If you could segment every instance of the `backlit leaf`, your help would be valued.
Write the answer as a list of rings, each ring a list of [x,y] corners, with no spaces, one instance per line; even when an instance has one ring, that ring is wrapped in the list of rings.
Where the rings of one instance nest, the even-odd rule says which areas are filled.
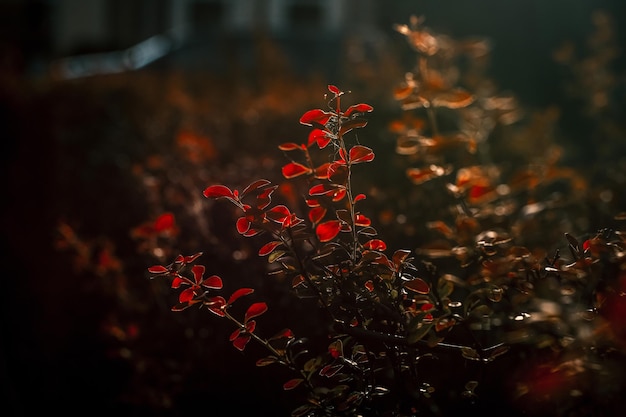
[[[328,90],[331,92],[336,95],[340,95],[342,93],[340,89],[334,85],[328,85]]]
[[[188,302],[192,300],[194,296],[194,292],[193,288],[186,288],[186,289],[182,291],[179,295],[179,301],[180,303],[184,303]]]
[[[310,210],[308,214],[309,219],[314,225],[320,222],[324,217],[327,212],[327,209],[323,207],[319,206],[320,207],[315,207]]]
[[[262,179],[258,180],[257,180],[250,184],[242,191],[241,196],[243,197],[247,195],[253,191],[265,186],[271,183],[269,180]]]
[[[237,219],[236,226],[237,230],[240,234],[244,234],[250,230],[251,226],[251,224],[249,220],[245,217],[241,217]]]
[[[233,341],[233,346],[240,351],[243,351],[248,343],[250,341],[251,337],[250,335],[246,333],[247,334],[242,334],[234,340]]]
[[[250,288],[241,288],[237,290],[229,297],[229,298],[227,303],[225,304],[230,305],[235,301],[241,297],[244,296],[254,293],[254,289]]]
[[[343,356],[343,345],[342,340],[338,339],[334,341],[329,345],[328,350],[332,357],[336,359]]]
[[[317,123],[321,125],[325,125],[328,121],[332,115],[332,113],[326,112],[320,109],[313,109],[315,110],[310,110],[304,113],[304,114],[300,119],[300,123],[304,125],[311,126],[315,123]]]
[[[246,322],[252,318],[259,316],[266,312],[268,309],[267,304],[263,302],[259,302],[251,305],[248,309],[245,314],[244,322]]]
[[[212,185],[205,189],[203,193],[206,198],[216,198],[225,197],[234,198],[234,194],[228,187],[221,185]]]
[[[289,179],[300,176],[300,175],[309,174],[312,172],[311,168],[305,166],[301,164],[295,162],[291,162],[282,167],[282,173],[285,178]]]
[[[321,129],[314,129],[309,133],[308,140],[308,146],[310,146],[315,142],[320,149],[325,148],[332,139],[332,137],[329,132]]]
[[[335,238],[341,229],[341,222],[338,220],[332,220],[319,224],[316,228],[316,234],[318,238],[321,242],[327,242]]]
[[[415,278],[411,280],[404,283],[404,287],[412,291],[416,292],[420,294],[427,294],[431,291],[429,286],[423,279],[419,278]]]
[[[302,147],[302,146],[298,144],[291,142],[289,143],[284,143],[278,146],[280,147],[277,147],[281,150],[286,151],[290,151],[300,149],[301,151]]]
[[[367,249],[377,251],[384,251],[387,247],[387,246],[384,241],[383,241],[379,239],[372,239],[367,242],[362,246]]]
[[[344,113],[344,116],[348,117],[354,113],[364,113],[373,111],[373,107],[371,105],[363,103],[353,105],[348,108]]]
[[[271,241],[262,246],[258,253],[259,256],[265,256],[269,254],[277,247],[283,243],[280,241]]]
[[[226,300],[222,297],[220,296],[216,296],[218,297],[213,297],[203,303],[207,306],[211,312],[221,317],[225,317],[225,311],[224,313],[223,308],[226,304]]]
[[[373,160],[375,156],[373,152],[370,148],[360,145],[356,145],[350,149],[349,154],[349,159],[351,163],[357,163],[368,162]]]
[[[154,228],[156,232],[162,232],[171,229],[175,227],[175,219],[173,213],[165,213],[157,218],[154,224]]]
[[[202,285],[208,288],[215,289],[220,289],[223,287],[223,283],[221,278],[220,277],[216,275],[212,275],[203,281]]]
[[[163,274],[169,272],[168,268],[165,267],[160,265],[156,265],[149,268],[148,267],[148,272],[152,273],[153,274]]]

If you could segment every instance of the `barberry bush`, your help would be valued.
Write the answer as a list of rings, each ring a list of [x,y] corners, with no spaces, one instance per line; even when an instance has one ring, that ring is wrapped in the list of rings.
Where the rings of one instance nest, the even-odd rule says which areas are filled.
[[[560,235],[562,248],[542,247],[526,233],[545,219],[541,215],[577,201],[587,185],[578,173],[558,166],[558,147],[533,148],[533,160],[519,170],[508,170],[492,160],[488,144],[497,128],[517,124],[522,117],[513,97],[498,95],[489,83],[481,84],[476,77],[461,81],[457,59],[479,60],[488,45],[479,41],[461,43],[426,30],[416,17],[409,24],[396,27],[417,53],[417,64],[394,93],[404,117],[392,123],[392,132],[398,135],[396,151],[415,165],[406,169],[407,179],[419,188],[428,183],[438,194],[441,219],[429,219],[423,226],[437,237],[421,247],[388,247],[368,207],[367,190],[358,189],[356,179],[376,157],[364,129],[375,112],[370,104],[350,101],[355,94],[329,84],[324,107],[306,111],[298,122],[311,129],[305,139],[278,145],[287,159],[281,169],[285,184],[259,178],[240,190],[229,184],[208,185],[201,194],[216,204],[231,204],[238,216],[232,226],[241,237],[259,242],[258,255],[267,259],[267,273],[297,298],[309,303],[322,313],[311,334],[299,334],[276,323],[262,320],[272,305],[252,297],[256,289],[247,286],[224,292],[224,281],[238,278],[215,275],[202,261],[202,252],[181,255],[147,269],[153,279],[166,279],[178,296],[171,310],[182,312],[194,306],[233,325],[229,340],[239,352],[255,342],[266,351],[255,363],[260,367],[281,367],[290,373],[282,387],[302,399],[292,416],[390,416],[441,415],[465,409],[500,412],[504,403],[512,413],[564,415],[618,412],[619,394],[626,385],[623,374],[614,371],[625,363],[624,294],[626,287],[626,237],[620,229],[603,228],[581,237],[554,227],[544,233]],[[571,200],[555,200],[550,191],[556,182],[570,193]],[[278,191],[287,183],[301,194],[301,200],[287,199]],[[169,230],[174,221],[168,214],[157,223]],[[419,206],[403,221],[420,222]],[[614,219],[621,225],[626,214],[617,212]]]

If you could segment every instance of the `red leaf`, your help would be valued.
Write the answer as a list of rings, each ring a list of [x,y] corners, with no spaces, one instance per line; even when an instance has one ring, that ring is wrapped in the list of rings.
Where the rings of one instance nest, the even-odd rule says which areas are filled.
[[[375,155],[371,149],[367,147],[360,145],[356,145],[350,149],[349,154],[349,158],[351,163],[355,163],[368,162],[373,160]]]
[[[201,252],[199,252],[193,255],[183,257],[183,261],[182,262],[186,264],[192,263],[194,261],[204,253]]]
[[[244,234],[250,230],[251,226],[251,224],[249,220],[245,217],[241,217],[237,220],[236,224],[237,230],[240,234]]]
[[[404,287],[412,291],[416,292],[420,294],[427,294],[431,291],[429,286],[423,279],[419,278],[415,278],[410,281],[408,281],[404,283]]]
[[[328,350],[332,357],[336,359],[343,356],[343,345],[340,339],[336,340],[330,344]]]
[[[295,378],[288,381],[283,385],[283,389],[286,390],[291,390],[295,388],[301,383],[305,380],[300,378],[299,378]]]
[[[216,275],[212,275],[203,281],[202,285],[208,288],[215,289],[220,289],[223,287],[223,283],[221,278],[220,277]]]
[[[337,87],[334,85],[328,85],[328,90],[334,94],[336,95],[340,95],[341,94],[341,90]]]
[[[202,277],[205,271],[205,266],[201,265],[194,265],[191,270],[192,274],[194,275],[194,279],[195,283],[199,285],[202,281]]]
[[[274,340],[281,339],[285,338],[290,339],[294,338],[295,336],[291,329],[286,328],[281,331],[270,338],[269,340]]]
[[[248,343],[252,337],[248,334],[242,334],[234,340],[233,341],[233,346],[240,351],[243,351]]]
[[[316,234],[318,238],[321,242],[327,242],[335,238],[341,229],[341,222],[338,220],[332,220],[324,223],[319,224],[316,229]]]
[[[161,232],[175,228],[175,219],[173,213],[165,213],[157,218],[154,224],[154,230],[157,232]]]
[[[286,143],[279,145],[278,149],[285,151],[290,151],[298,149],[302,149],[302,146],[298,144],[294,143]]]
[[[332,113],[325,112],[320,109],[313,109],[315,110],[310,110],[305,113],[300,119],[300,123],[304,125],[312,126],[314,122],[322,125],[326,124],[332,115]]]
[[[291,162],[286,165],[282,167],[282,173],[285,178],[290,179],[302,175],[306,174],[310,174],[312,171],[310,168],[295,162]]]
[[[211,312],[221,317],[224,317],[225,315],[223,308],[226,304],[226,300],[222,297],[220,296],[216,296],[218,297],[213,297],[208,300],[208,301],[204,303],[208,307]]]
[[[373,239],[363,244],[364,248],[371,250],[380,251],[384,251],[387,247],[384,241],[383,241],[379,239]]]
[[[331,164],[328,162],[326,162],[315,169],[315,178],[320,179],[328,179],[329,177],[329,168]]]
[[[313,196],[318,195],[327,195],[335,192],[336,187],[331,187],[325,184],[319,184],[314,186],[309,189],[309,195]]]
[[[259,302],[251,305],[248,309],[245,314],[244,322],[248,322],[251,318],[259,316],[266,312],[268,309],[267,304],[263,302]]]
[[[242,191],[241,196],[243,197],[253,191],[271,183],[269,180],[261,179],[256,181],[255,181],[249,185]]]
[[[308,146],[310,146],[315,142],[320,149],[325,148],[332,139],[329,133],[324,130],[320,129],[314,129],[309,133],[308,140]]]
[[[184,303],[188,302],[192,300],[194,296],[194,292],[193,288],[188,288],[184,290],[179,294],[179,301],[180,303]]]
[[[368,280],[364,285],[368,291],[373,292],[375,288],[372,280]]]
[[[284,224],[286,219],[287,219],[291,216],[291,212],[286,206],[282,205],[278,205],[269,210],[266,214],[267,218],[275,222],[280,224]]]
[[[176,289],[180,287],[180,285],[185,281],[179,276],[178,276],[174,278],[171,284],[171,288]]]
[[[224,197],[235,198],[233,193],[228,187],[221,185],[212,185],[204,190],[203,195],[207,198],[217,198]]]
[[[353,204],[361,200],[362,200],[366,199],[366,195],[361,193],[354,197],[353,202]]]
[[[366,227],[371,225],[371,220],[367,217],[364,215],[360,214],[356,214],[355,219],[355,224],[358,226]]]
[[[149,268],[148,267],[148,272],[149,272],[153,274],[161,274],[169,272],[168,268],[165,267],[160,265],[156,265]]]
[[[230,305],[239,298],[253,293],[255,289],[249,288],[240,288],[233,293],[225,304]]]
[[[259,256],[265,256],[269,254],[277,247],[283,243],[280,241],[271,241],[273,242],[269,242],[262,247],[261,248],[258,253]]]
[[[346,111],[345,110],[344,116],[348,117],[353,113],[364,113],[373,111],[373,107],[371,105],[363,103],[358,104],[350,106]]]
[[[308,214],[308,217],[311,222],[311,223],[316,224],[320,222],[324,217],[327,212],[327,209],[323,207],[319,206],[311,209]]]

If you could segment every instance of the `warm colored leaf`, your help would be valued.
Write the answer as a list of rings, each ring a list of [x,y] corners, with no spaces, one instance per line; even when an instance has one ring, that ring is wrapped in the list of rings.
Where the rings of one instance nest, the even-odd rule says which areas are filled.
[[[346,117],[350,117],[353,113],[364,113],[373,111],[373,107],[371,105],[363,103],[353,105],[348,108],[344,113],[345,118]]]
[[[321,129],[314,129],[309,133],[308,140],[308,146],[310,146],[315,142],[320,149],[325,148],[330,142],[333,139],[329,132]]]
[[[383,241],[379,239],[373,239],[366,242],[363,246],[363,247],[369,250],[380,251],[384,251],[387,247],[384,241]]]
[[[357,163],[368,162],[373,160],[375,155],[371,149],[367,147],[360,145],[355,145],[350,149],[349,154],[349,159],[352,164]]]
[[[182,283],[186,281],[185,280],[179,276],[177,276],[172,280],[171,287],[171,288],[175,289],[179,288]]]
[[[156,265],[149,268],[148,267],[148,272],[152,273],[153,274],[162,274],[167,273],[169,272],[168,268],[165,267],[160,265]]]
[[[313,109],[315,110],[310,110],[305,113],[300,119],[300,123],[304,125],[311,126],[315,123],[322,125],[326,124],[332,115],[332,113],[326,112],[320,109]]]
[[[245,333],[243,334],[242,334],[234,340],[232,342],[234,347],[240,351],[243,351],[248,343],[250,341],[251,337],[249,334]]]
[[[361,193],[354,197],[353,202],[353,204],[361,200],[362,200],[366,199],[366,195]]]
[[[205,271],[205,266],[203,265],[194,265],[191,270],[192,273],[194,277],[194,282],[199,285],[202,281],[202,278]]]
[[[300,149],[301,151],[302,147],[302,146],[298,144],[291,142],[289,143],[284,143],[278,146],[280,147],[277,147],[281,150],[286,151],[290,151]]]
[[[329,165],[327,172],[328,179],[337,184],[345,185],[347,181],[349,174],[349,170],[345,164],[339,163],[333,163]]]
[[[257,180],[250,184],[243,190],[241,194],[242,198],[252,192],[271,183],[269,180],[262,179],[258,180]]]
[[[331,164],[330,162],[326,162],[314,169],[314,175],[316,179],[328,179],[329,177],[329,172],[328,170]]]
[[[359,213],[360,214],[356,214],[355,219],[355,225],[363,227],[367,227],[371,225],[371,219],[364,215]]]
[[[240,234],[244,234],[250,230],[251,226],[251,224],[249,220],[245,217],[241,217],[237,219],[236,226],[237,230]]]
[[[212,275],[203,281],[202,285],[208,288],[215,289],[220,289],[223,287],[223,283],[221,278],[220,277],[216,275]]]
[[[228,187],[221,185],[212,185],[205,189],[203,193],[206,198],[216,198],[225,197],[234,198],[234,194]]]
[[[396,251],[395,251],[392,257],[392,261],[396,269],[397,270],[400,266],[407,258],[410,255],[411,251],[407,250],[398,250]]]
[[[340,95],[342,93],[340,89],[334,85],[328,85],[328,90],[331,92],[336,95]]]
[[[244,322],[248,322],[250,319],[261,315],[267,311],[268,309],[267,304],[263,302],[259,302],[251,305],[248,309],[245,314]]]
[[[301,383],[305,380],[301,378],[295,378],[288,381],[283,385],[283,389],[286,390],[291,390],[295,388]]]
[[[259,256],[265,256],[269,254],[277,247],[283,243],[280,241],[271,241],[262,246],[258,253]]]
[[[154,224],[154,230],[157,232],[161,232],[173,229],[175,226],[175,219],[173,213],[165,213],[157,218]]]
[[[327,213],[327,209],[323,207],[319,206],[320,207],[315,207],[310,210],[308,214],[308,217],[311,222],[315,225],[321,221]]]
[[[427,294],[431,291],[429,286],[423,279],[419,278],[415,278],[411,280],[404,283],[404,287],[412,291],[416,292],[420,294]]]
[[[450,168],[446,168],[439,166],[435,165],[431,165],[424,168],[411,168],[407,169],[406,173],[410,180],[415,184],[421,184],[425,182],[433,179],[447,174],[450,172]]]
[[[332,357],[336,359],[343,356],[343,345],[342,340],[338,339],[334,341],[329,345],[328,350]]]
[[[203,302],[208,307],[211,312],[221,317],[225,317],[225,311],[224,313],[223,308],[226,304],[226,300],[221,296],[211,297],[208,301]]]
[[[184,303],[188,302],[192,300],[194,296],[194,292],[193,288],[186,288],[186,289],[182,291],[179,295],[179,301],[180,303]]]
[[[193,255],[183,257],[183,263],[188,264],[192,263],[193,262],[203,254],[202,252],[199,252]]]
[[[368,280],[364,285],[367,290],[371,292],[373,292],[375,289],[374,284],[372,280]]]
[[[321,242],[327,242],[335,238],[341,229],[341,222],[338,220],[332,220],[319,224],[316,228],[316,234],[318,238]]]
[[[241,297],[244,296],[254,293],[254,289],[250,288],[240,288],[233,293],[225,304],[230,305],[235,301]]]
[[[301,175],[309,174],[312,172],[311,168],[305,166],[301,164],[295,162],[291,162],[282,167],[282,173],[285,178],[289,179],[297,177]]]

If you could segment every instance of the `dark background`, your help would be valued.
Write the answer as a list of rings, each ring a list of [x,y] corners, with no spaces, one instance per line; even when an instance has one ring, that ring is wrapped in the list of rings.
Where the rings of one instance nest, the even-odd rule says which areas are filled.
[[[425,25],[454,37],[485,36],[493,45],[489,74],[503,91],[512,91],[529,110],[557,105],[566,110],[577,105],[563,94],[563,71],[553,62],[552,53],[567,40],[582,45],[592,29],[591,13],[605,9],[616,21],[618,45],[624,46],[626,6],[622,0],[591,1],[467,0],[361,2],[346,1],[342,20],[332,28],[325,23],[323,2],[287,2],[284,26],[272,27],[259,11],[247,26],[233,27],[223,1],[190,1],[185,33],[164,55],[142,67],[119,72],[119,53],[155,35],[170,35],[172,1],[25,1],[0,2],[0,129],[2,133],[2,266],[2,354],[3,415],[32,415],[34,410],[101,415],[180,415],[200,411],[210,415],[286,415],[301,399],[282,392],[280,385],[289,377],[280,371],[254,368],[254,361],[263,353],[252,345],[243,356],[226,341],[232,328],[201,311],[169,312],[174,297],[166,287],[148,280],[145,271],[155,260],[141,251],[129,232],[163,209],[179,209],[193,202],[176,178],[189,177],[198,192],[212,181],[244,183],[281,166],[269,163],[277,144],[304,134],[296,122],[302,111],[317,105],[328,82],[346,87],[381,111],[369,128],[385,144],[385,125],[398,112],[390,95],[394,85],[414,62],[403,37],[392,30],[393,23],[407,23],[411,14],[426,16]],[[287,301],[281,286],[254,278],[262,274],[263,265],[248,258],[232,261],[234,251],[252,251],[233,236],[231,212],[213,205],[205,211],[213,233],[226,236],[222,242],[208,236],[195,236],[198,218],[181,211],[181,240],[173,244],[177,250],[208,252],[204,261],[209,271],[240,279],[225,286],[228,291],[247,284],[258,288],[259,299],[279,291],[265,325],[284,320],[287,328],[304,329],[315,320],[315,306]],[[147,156],[171,151],[171,138],[188,124],[210,136],[217,151],[197,175],[189,161],[168,155],[164,177],[183,190],[157,204],[132,170],[146,165]],[[60,221],[70,224],[88,249],[87,255],[57,248]],[[575,144],[586,144],[593,129],[573,115],[559,133]],[[76,263],[97,264],[99,251],[111,244],[122,268],[103,271]],[[591,153],[579,150],[570,154],[571,164],[602,165]],[[613,63],[622,83],[616,94],[624,95],[624,55]],[[63,72],[68,62],[75,63],[74,72]],[[269,3],[253,2],[261,11]],[[615,208],[625,210],[622,198]]]

